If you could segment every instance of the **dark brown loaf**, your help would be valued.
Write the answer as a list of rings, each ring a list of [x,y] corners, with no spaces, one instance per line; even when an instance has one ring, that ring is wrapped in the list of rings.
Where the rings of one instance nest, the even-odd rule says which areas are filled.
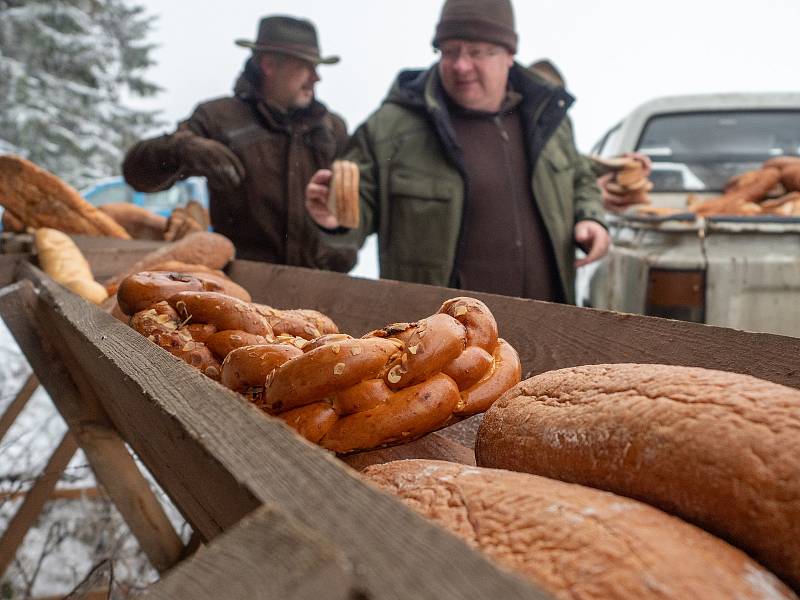
[[[772,599],[796,597],[777,579],[738,550],[699,529],[644,504],[601,491],[525,474],[478,468],[438,461],[410,460],[371,466],[362,473],[384,490],[400,497],[407,505],[446,528],[506,568],[518,572],[557,598],[597,600]]]
[[[476,460],[479,465],[533,473],[604,489],[642,500],[687,519],[740,547],[800,590],[800,391],[747,376],[698,368],[636,364],[578,366],[545,373],[518,384],[497,401],[485,415],[476,440]]]

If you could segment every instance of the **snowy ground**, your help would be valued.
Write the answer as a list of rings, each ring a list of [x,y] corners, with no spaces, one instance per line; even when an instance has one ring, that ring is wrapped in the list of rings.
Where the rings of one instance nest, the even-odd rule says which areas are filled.
[[[14,561],[0,581],[0,599],[32,598],[66,594],[75,588],[95,566],[110,558],[113,567],[114,591],[111,598],[125,598],[129,587],[141,587],[153,581],[156,575],[142,555],[135,540],[111,502],[103,497],[94,499],[56,500],[48,503],[37,525],[29,531]],[[6,530],[9,520],[21,504],[21,499],[8,499],[8,492],[24,491],[29,488],[35,475],[41,471],[66,430],[66,426],[44,390],[39,387],[5,437],[0,440],[0,534]],[[4,323],[0,319],[0,415],[4,412],[24,383],[30,371],[28,364]],[[96,484],[83,453],[78,451],[59,482],[58,487],[93,488]],[[167,509],[176,526],[186,537],[187,531],[174,507],[168,504]]]

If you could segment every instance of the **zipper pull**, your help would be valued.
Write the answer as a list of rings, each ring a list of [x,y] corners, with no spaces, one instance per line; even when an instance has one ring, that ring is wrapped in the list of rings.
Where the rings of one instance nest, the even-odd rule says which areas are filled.
[[[502,139],[506,142],[508,142],[510,138],[506,130],[502,124],[502,120],[500,115],[496,115],[494,118],[495,123],[500,133]]]

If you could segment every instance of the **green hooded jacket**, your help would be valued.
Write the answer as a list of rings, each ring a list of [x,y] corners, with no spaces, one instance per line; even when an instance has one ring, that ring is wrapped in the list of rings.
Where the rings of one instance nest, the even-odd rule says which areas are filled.
[[[343,157],[358,164],[360,171],[360,227],[345,234],[328,234],[330,244],[361,244],[369,234],[378,232],[380,272],[382,278],[454,287],[459,287],[453,276],[458,259],[466,206],[466,182],[461,151],[455,139],[436,66],[426,71],[402,71],[383,104],[353,135]],[[532,192],[541,212],[557,264],[563,298],[574,304],[575,248],[573,229],[578,220],[593,220],[605,225],[600,193],[593,175],[576,149],[567,112],[574,99],[562,89],[552,86],[516,63],[509,74],[510,88],[522,95],[520,109],[530,165]]]

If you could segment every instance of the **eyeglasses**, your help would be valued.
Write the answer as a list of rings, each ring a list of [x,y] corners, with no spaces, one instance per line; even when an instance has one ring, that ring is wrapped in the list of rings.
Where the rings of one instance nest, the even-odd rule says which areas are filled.
[[[457,62],[461,55],[465,53],[470,62],[479,63],[484,61],[503,52],[503,48],[498,47],[478,48],[462,47],[450,47],[443,49],[435,49],[440,56],[441,62],[453,63]]]

